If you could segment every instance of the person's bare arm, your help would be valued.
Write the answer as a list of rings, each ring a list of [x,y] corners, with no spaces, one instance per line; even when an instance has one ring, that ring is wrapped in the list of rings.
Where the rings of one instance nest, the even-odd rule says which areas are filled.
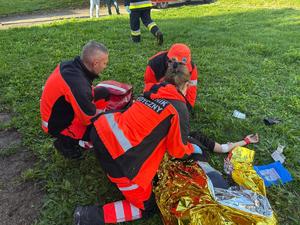
[[[234,143],[220,144],[216,142],[215,143],[214,152],[221,153],[226,153],[233,149],[234,148],[238,146],[243,146],[247,145],[251,143],[257,143],[259,142],[259,138],[258,134],[250,134],[245,137],[244,140],[239,141]]]

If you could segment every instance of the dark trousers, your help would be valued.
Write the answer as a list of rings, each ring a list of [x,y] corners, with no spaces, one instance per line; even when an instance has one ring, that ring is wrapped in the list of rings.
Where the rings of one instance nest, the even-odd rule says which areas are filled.
[[[66,135],[61,133],[57,134],[50,133],[52,136],[53,137],[60,140],[62,142],[67,146],[71,148],[72,146],[77,145],[78,145],[79,140],[85,141],[89,142],[90,140],[90,131],[92,127],[92,124],[91,124],[87,126],[83,135],[81,138],[77,138],[70,135]]]
[[[119,8],[118,4],[116,0],[107,0],[105,1],[107,6],[109,15],[113,14],[112,13],[111,8],[112,4],[113,4],[116,10],[116,13],[119,14],[120,14]]]
[[[140,26],[140,19],[141,19],[143,23],[155,37],[156,35],[156,33],[159,29],[155,22],[151,19],[151,8],[146,8],[148,9],[144,9],[132,10],[130,14],[130,18],[131,36],[133,41],[135,42],[139,42],[141,37]]]
[[[54,143],[55,148],[66,158],[77,159],[82,157],[83,149],[87,149],[92,147],[89,143],[89,134],[91,127],[91,125],[89,125],[86,130],[82,138],[80,139],[76,139],[69,136],[63,135],[64,134],[53,135],[56,139]],[[82,145],[80,146],[78,141],[82,141]]]

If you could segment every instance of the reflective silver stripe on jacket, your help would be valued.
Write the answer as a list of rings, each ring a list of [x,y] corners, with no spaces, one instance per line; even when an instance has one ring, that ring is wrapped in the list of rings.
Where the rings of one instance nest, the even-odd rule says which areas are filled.
[[[132,146],[128,139],[125,136],[123,132],[118,126],[114,119],[114,115],[112,114],[105,114],[105,116],[108,122],[111,129],[119,143],[125,152],[131,148],[132,148]]]
[[[120,191],[128,191],[137,189],[139,186],[136,184],[132,184],[134,185],[131,185],[127,187],[118,187]]]
[[[190,86],[197,86],[197,80],[190,80],[189,83]]]
[[[48,128],[48,122],[42,120],[42,126],[46,128]]]

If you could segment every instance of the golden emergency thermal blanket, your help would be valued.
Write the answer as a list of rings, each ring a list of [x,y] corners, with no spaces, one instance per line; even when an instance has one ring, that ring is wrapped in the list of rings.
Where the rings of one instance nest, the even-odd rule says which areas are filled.
[[[254,156],[254,151],[241,147],[237,147],[229,155],[227,159],[227,164],[231,164],[231,172],[233,180],[240,186],[245,188],[235,187],[228,189],[214,188],[204,172],[197,162],[172,161],[166,158],[164,160],[158,174],[159,180],[155,190],[156,199],[165,225],[238,225],[276,225],[277,221],[266,197],[266,193],[264,184],[262,180],[253,169],[252,164]]]

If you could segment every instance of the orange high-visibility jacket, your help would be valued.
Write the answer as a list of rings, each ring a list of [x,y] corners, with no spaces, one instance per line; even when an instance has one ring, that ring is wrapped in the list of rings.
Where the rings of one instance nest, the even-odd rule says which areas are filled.
[[[172,156],[177,158],[181,158],[194,152],[194,148],[187,140],[189,132],[189,115],[184,96],[178,91],[174,85],[163,82],[164,83],[152,84],[147,85],[143,96],[138,97],[131,107],[124,112],[118,112],[101,115],[94,123],[97,134],[114,161],[120,169],[123,176],[128,178],[133,182],[144,188],[148,187],[156,173],[162,159],[166,151]]]
[[[144,82],[145,84],[150,83],[155,83],[160,82],[163,77],[164,77],[167,70],[168,64],[168,60],[169,60],[167,56],[168,52],[166,51],[162,51],[151,57],[146,68],[146,70],[144,76]],[[197,89],[198,71],[196,66],[192,61],[192,70],[188,72],[192,73],[191,74],[190,83],[189,87],[187,91],[186,98],[191,106],[194,107],[196,101],[197,95]]]
[[[57,135],[69,126],[76,120],[85,127],[91,123],[90,119],[96,115],[96,108],[93,102],[93,92],[92,81],[97,75],[88,71],[78,56],[73,61],[69,61],[59,64],[47,80],[42,95],[40,105],[40,109],[42,120],[42,127],[44,131],[53,135]],[[75,133],[73,137],[77,137]]]

